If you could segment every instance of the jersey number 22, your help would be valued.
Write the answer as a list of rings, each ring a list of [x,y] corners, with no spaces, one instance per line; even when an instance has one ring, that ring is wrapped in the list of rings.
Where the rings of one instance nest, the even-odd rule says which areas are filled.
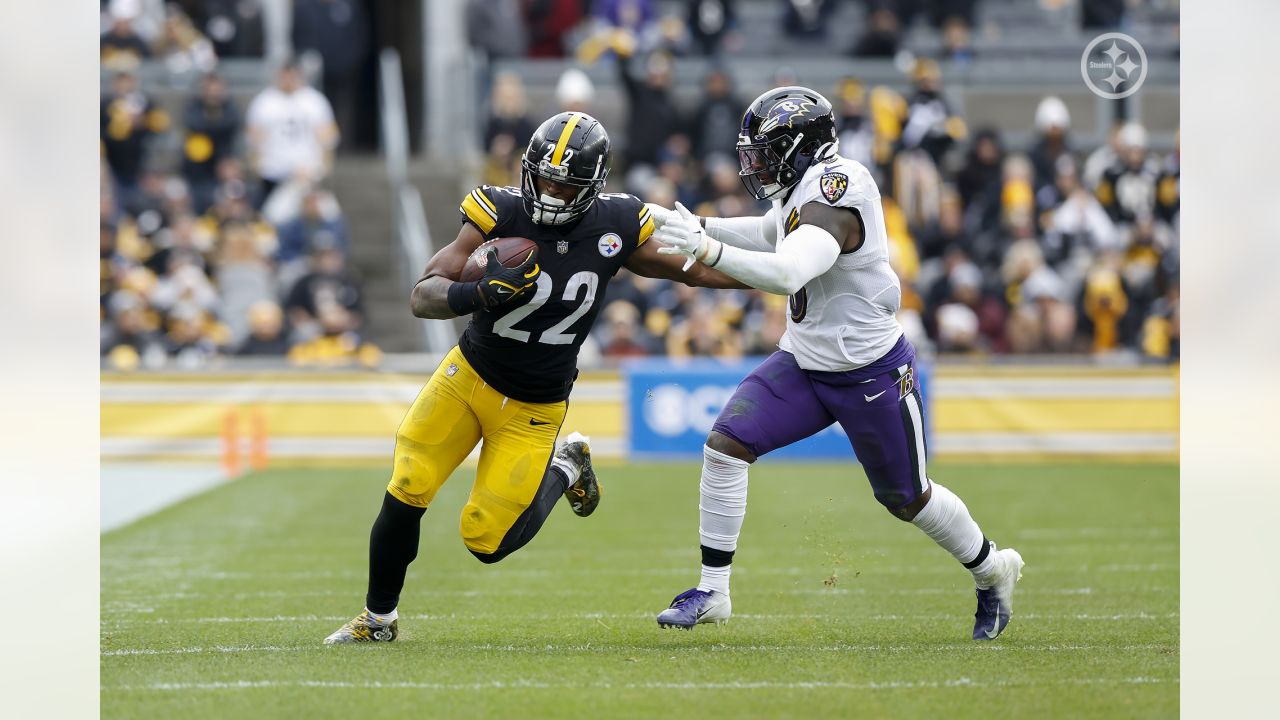
[[[588,313],[594,302],[598,285],[598,275],[590,271],[580,271],[570,277],[564,288],[562,299],[568,303],[576,300],[581,287],[586,286],[585,296],[580,306],[553,326],[541,332],[538,342],[553,345],[569,345],[574,343],[576,335],[563,332]],[[552,294],[552,280],[545,272],[537,278],[535,295],[528,303],[506,314],[494,323],[494,330],[498,335],[521,342],[530,342],[531,331],[515,329],[515,325],[544,305]]]

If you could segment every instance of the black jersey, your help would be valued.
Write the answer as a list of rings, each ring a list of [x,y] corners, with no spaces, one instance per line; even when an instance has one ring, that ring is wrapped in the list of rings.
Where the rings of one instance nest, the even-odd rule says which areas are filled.
[[[654,231],[652,216],[640,200],[630,194],[602,193],[580,219],[562,226],[536,225],[525,210],[519,188],[482,186],[465,196],[460,208],[463,221],[473,224],[486,238],[521,237],[537,242],[540,273],[535,290],[525,292],[526,299],[474,313],[458,344],[463,354],[483,379],[507,397],[527,402],[557,402],[568,398],[576,374],[577,355],[596,318],[609,281]]]

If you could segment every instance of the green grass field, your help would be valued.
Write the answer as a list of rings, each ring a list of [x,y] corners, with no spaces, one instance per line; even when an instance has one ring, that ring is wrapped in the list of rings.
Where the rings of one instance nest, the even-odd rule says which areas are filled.
[[[753,470],[749,510],[734,570],[734,617],[727,625],[660,631],[653,616],[697,578],[697,469],[694,464],[602,467],[605,494],[597,514],[582,520],[561,505],[532,544],[496,566],[481,565],[463,549],[456,526],[472,473],[463,470],[446,485],[425,517],[421,549],[401,601],[401,639],[390,645],[325,648],[320,640],[363,606],[369,526],[382,500],[383,468],[272,471],[243,478],[102,537],[102,717],[107,718],[538,718],[542,717],[909,718],[1177,717],[1179,683],[1178,468],[1168,465],[932,465],[930,474],[963,497],[990,538],[1019,550],[1027,562],[1010,629],[992,644],[969,641],[974,603],[969,575],[921,533],[880,509],[856,466],[763,464]]]

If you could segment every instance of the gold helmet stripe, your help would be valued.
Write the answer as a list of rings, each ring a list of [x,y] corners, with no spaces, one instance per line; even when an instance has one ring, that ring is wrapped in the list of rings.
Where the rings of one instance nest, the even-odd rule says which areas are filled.
[[[558,166],[562,164],[563,154],[573,131],[582,116],[582,113],[574,112],[562,131],[555,148],[551,160],[551,164]]]

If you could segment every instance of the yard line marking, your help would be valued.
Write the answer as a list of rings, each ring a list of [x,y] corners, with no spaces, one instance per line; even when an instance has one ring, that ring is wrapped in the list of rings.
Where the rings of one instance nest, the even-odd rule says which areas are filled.
[[[1123,645],[1029,645],[1007,646],[988,644],[968,643],[919,644],[911,645],[841,644],[821,646],[787,645],[730,645],[722,643],[683,648],[683,652],[767,652],[789,651],[818,652],[917,652],[931,650],[991,652],[1011,649],[1040,652],[1128,651],[1177,649],[1176,643]],[[119,648],[100,652],[102,657],[137,656],[156,656],[190,654],[222,654],[268,652],[331,652],[330,648],[318,644],[305,646],[255,646],[251,645],[168,648]],[[450,650],[538,653],[557,652],[615,652],[624,650],[631,652],[656,651],[668,652],[667,648],[657,646],[592,642],[573,645],[504,645],[488,643],[471,645],[447,645]]]
[[[153,602],[206,599],[247,600],[258,598],[303,597],[352,597],[350,590],[319,590],[315,591],[192,592],[148,593],[137,596]],[[963,591],[948,587],[926,588],[909,588],[886,590],[865,587],[851,588],[825,586],[814,580],[814,587],[775,589],[761,589],[743,588],[738,591],[744,595],[862,595],[890,593],[908,595],[952,595]],[[559,589],[536,590],[496,588],[492,590],[416,590],[415,595],[470,598],[551,597],[564,597],[581,595],[579,591]],[[1087,595],[1107,591],[1088,587],[1074,588],[1032,588],[1019,589],[1019,595],[1064,595],[1068,596]],[[107,609],[113,613],[155,612],[141,608],[149,607],[125,598],[106,601]],[[1125,588],[1123,592],[1171,593],[1174,588],[1154,586],[1138,588]]]
[[[642,611],[626,613],[575,613],[485,614],[402,614],[400,618],[409,620],[488,621],[500,620],[509,621],[523,620],[527,621],[617,619],[653,619],[653,613]],[[862,621],[948,621],[960,616],[939,614],[927,615],[872,614],[868,615],[830,613],[739,613],[732,617],[740,619],[765,620],[803,620],[808,619]],[[302,622],[335,621],[349,619],[346,615],[309,615],[291,616],[278,615],[274,616],[170,618],[161,617],[138,620],[114,620],[112,625],[126,625],[144,622],[148,624],[176,624]],[[1015,615],[1019,620],[1090,620],[1107,621],[1177,619],[1179,612],[1157,614],[1141,611],[1134,613],[1100,614],[1078,613],[1031,613]]]
[[[780,682],[776,681],[748,681],[695,683],[657,682],[617,684],[609,683],[583,683],[545,682],[523,679],[477,683],[438,683],[403,681],[388,682],[374,681],[361,682],[313,680],[252,680],[182,683],[159,682],[141,685],[123,685],[104,687],[102,691],[167,691],[305,688],[348,689],[479,690],[536,689],[588,689],[749,690],[812,689],[867,690],[1032,687],[1055,685],[1178,684],[1180,679],[1139,676],[1115,678],[1070,678],[1048,682],[999,680],[993,681],[976,680],[966,677],[937,681],[890,680],[861,682],[823,681]]]
[[[220,653],[263,652],[281,652],[311,649],[306,647],[258,646],[244,645],[237,646],[184,647],[180,648],[122,648],[100,652],[102,656],[143,656],[185,654]]]

